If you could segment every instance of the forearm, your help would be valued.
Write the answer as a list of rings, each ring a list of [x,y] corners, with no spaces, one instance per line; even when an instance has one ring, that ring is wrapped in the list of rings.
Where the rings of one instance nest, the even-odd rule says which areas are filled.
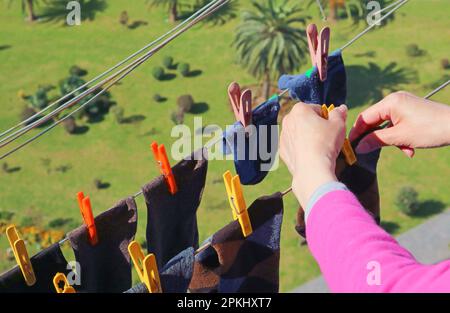
[[[309,248],[319,264],[322,272],[332,292],[450,292],[450,261],[432,266],[427,266],[419,264],[410,253],[399,245],[394,238],[380,228],[366,212],[352,193],[344,190],[337,190],[327,192],[319,197],[307,212],[307,236]]]

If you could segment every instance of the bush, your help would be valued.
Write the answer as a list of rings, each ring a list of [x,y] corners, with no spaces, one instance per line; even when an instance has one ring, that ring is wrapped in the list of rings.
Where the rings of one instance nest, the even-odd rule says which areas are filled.
[[[68,224],[73,224],[73,221],[75,221],[71,218],[57,218],[52,220],[48,223],[48,227],[54,229],[58,229],[63,227],[67,225]]]
[[[120,15],[119,21],[120,23],[121,24],[125,26],[128,24],[129,18],[127,11],[122,11]]]
[[[410,57],[417,57],[422,55],[423,53],[423,52],[419,47],[417,44],[411,44],[406,47],[406,54]]]
[[[189,75],[190,71],[190,65],[187,63],[183,63],[181,64],[180,64],[178,68],[179,70],[179,71],[183,77],[187,77]]]
[[[159,102],[157,103],[162,102],[166,99],[164,97],[159,94],[155,94],[153,97],[154,101]]]
[[[10,222],[8,221],[12,221],[11,220],[14,215],[14,212],[6,211],[0,211],[0,220]]]
[[[28,119],[34,115],[36,113],[34,109],[26,106],[26,107],[23,108],[20,114],[20,120],[23,121],[27,120]],[[28,125],[32,123],[37,120],[38,117],[36,117],[27,122],[26,125]]]
[[[184,112],[180,110],[173,112],[171,116],[171,120],[177,125],[183,124],[184,120]]]
[[[70,117],[63,121],[63,126],[67,133],[70,134],[74,134],[76,131],[77,127],[75,119],[73,116],[70,116]]]
[[[73,65],[69,70],[69,74],[72,76],[76,76],[81,77],[86,75],[87,73],[87,71],[76,65]]]
[[[165,56],[167,57],[164,57],[163,61],[163,65],[168,69],[172,69],[174,64],[173,65],[174,61],[173,57],[169,56]]]
[[[49,103],[49,101],[47,95],[48,89],[41,86],[40,86],[34,95],[33,95],[27,98],[31,107],[36,110],[41,110],[46,107]]]
[[[34,225],[35,224],[33,220],[33,217],[29,216],[24,216],[26,217],[23,217],[20,223],[20,226],[23,227],[30,227]]]
[[[124,109],[122,107],[115,105],[112,109],[112,113],[113,113],[117,123],[122,124],[124,120]]]
[[[178,98],[177,102],[179,109],[180,110],[184,113],[190,112],[194,104],[194,100],[192,96],[190,95],[183,95]]]
[[[153,71],[152,73],[154,78],[158,80],[162,80],[163,76],[164,78],[165,73],[163,68],[161,67],[155,67],[154,69],[153,67]]]
[[[446,58],[441,60],[441,65],[442,69],[450,69],[450,63],[449,59]]]
[[[397,195],[395,203],[396,205],[404,214],[411,215],[415,214],[417,212],[419,205],[418,197],[418,193],[414,188],[409,186],[406,186],[401,188]]]

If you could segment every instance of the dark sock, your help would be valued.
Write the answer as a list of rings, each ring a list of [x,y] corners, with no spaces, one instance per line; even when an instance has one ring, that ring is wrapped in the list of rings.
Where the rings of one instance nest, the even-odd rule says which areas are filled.
[[[59,272],[66,274],[68,273],[67,262],[62,253],[58,244],[53,244],[53,245],[40,252],[36,255],[30,258],[37,282],[32,286],[27,286],[20,268],[17,266],[1,275],[0,278],[0,293],[55,293],[56,291],[53,284],[53,277]]]
[[[75,256],[81,267],[81,286],[74,286],[77,292],[104,293],[117,293],[125,291],[131,287],[131,270],[130,257],[128,251],[128,245],[134,238],[137,227],[137,211],[136,204],[133,198],[129,198],[119,202],[116,206],[96,217],[95,221],[98,237],[98,244],[93,246],[88,242],[87,230],[84,225],[80,227],[68,234],[71,245],[75,253]]]
[[[224,138],[223,146],[224,153],[228,154],[232,152],[234,156],[234,160],[236,171],[240,178],[241,184],[246,185],[255,185],[262,181],[267,175],[271,167],[275,161],[278,148],[278,128],[270,127],[277,125],[278,114],[280,110],[279,100],[278,97],[273,97],[253,110],[252,121],[252,125],[256,126],[256,132],[246,137],[240,137],[245,135],[245,131],[243,125],[239,122],[235,123],[232,127],[227,129],[223,136]],[[245,138],[245,152],[238,148],[239,140],[236,138]],[[264,147],[259,143],[263,142],[267,145]],[[250,147],[256,149],[256,151],[251,151]],[[267,155],[261,155],[262,150]],[[276,140],[272,144],[272,137]],[[264,140],[261,140],[262,136],[264,136]],[[251,142],[257,143],[252,145]],[[264,161],[261,156],[265,157]],[[268,130],[263,130],[263,127]]]
[[[206,149],[202,149],[197,151],[187,159],[184,160],[175,165],[172,170],[178,187],[178,192],[174,195],[170,194],[164,177],[160,176],[147,185],[143,187],[143,192],[148,210],[147,229],[146,235],[148,248],[148,252],[155,254],[159,269],[173,257],[182,251],[190,247],[198,248],[198,233],[196,212],[200,203],[206,180],[207,168]]]
[[[193,274],[194,258],[194,248],[188,248],[180,253],[169,261],[160,272],[160,277],[162,292],[165,293],[186,293]],[[141,282],[124,293],[148,293],[147,287]]]
[[[346,72],[341,52],[340,50],[337,50],[328,56],[328,67],[327,78],[324,83],[320,81],[317,66],[304,74],[298,75],[283,75],[279,80],[279,89],[282,90],[288,89],[290,93],[291,98],[305,103],[314,104],[324,104],[329,105],[333,104],[337,106],[345,103],[347,91],[346,84]]]
[[[196,257],[194,267],[194,274],[189,288],[192,293],[277,293],[279,289],[279,268],[280,246],[280,236],[283,213],[283,204],[281,192],[270,196],[262,197],[256,200],[248,209],[253,232],[250,236],[244,238],[239,222],[233,221],[213,235],[210,240],[211,246],[199,253]]]

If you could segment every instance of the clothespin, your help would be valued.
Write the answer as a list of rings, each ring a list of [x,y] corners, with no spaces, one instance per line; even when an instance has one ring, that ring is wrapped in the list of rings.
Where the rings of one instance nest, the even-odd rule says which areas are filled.
[[[54,277],[53,279],[53,283],[57,293],[76,293],[75,289],[70,285],[68,281],[66,276],[62,273],[57,273]],[[63,287],[60,287],[60,283],[62,282],[64,284]]]
[[[162,175],[164,175],[167,184],[169,189],[169,192],[173,195],[178,192],[178,188],[167,156],[165,148],[163,144],[159,145],[154,141],[151,145],[154,157],[158,164]]]
[[[91,245],[94,246],[98,243],[98,238],[96,226],[91,204],[90,199],[88,196],[85,197],[83,192],[78,192],[77,195],[77,200],[79,205],[81,216],[82,214],[83,219],[88,231],[88,238]]]
[[[330,31],[330,27],[326,27],[321,30],[319,35],[317,27],[314,23],[307,26],[307,36],[310,55],[312,63],[312,66],[317,66],[320,79],[323,83],[327,78],[328,57],[329,53]]]
[[[342,152],[345,158],[347,164],[351,166],[357,162],[357,159],[353,149],[350,142],[348,138],[346,138],[343,145]],[[322,109],[322,117],[326,119],[330,118],[329,117],[329,112],[330,112],[336,108],[333,104],[328,107],[324,104],[321,109]]]
[[[239,176],[237,175],[233,177],[230,171],[226,171],[223,176],[227,194],[228,198],[233,214],[234,220],[238,220],[241,226],[244,237],[248,237],[253,231],[247,208],[243,194]]]
[[[246,128],[247,126],[251,125],[252,121],[252,93],[250,89],[248,89],[241,91],[240,85],[236,82],[232,82],[228,88],[228,96],[235,116],[237,121],[240,121],[242,125]]]
[[[141,282],[145,284],[150,294],[151,293],[162,293],[162,291],[159,274],[157,266],[156,259],[154,254],[150,254],[145,256],[138,242],[133,241],[128,245],[128,250],[136,270],[139,278]]]
[[[19,237],[16,227],[13,224],[6,229],[6,234],[10,245],[12,249],[17,263],[24,277],[27,286],[31,286],[36,283],[36,279],[34,271],[26,248],[24,240]]]

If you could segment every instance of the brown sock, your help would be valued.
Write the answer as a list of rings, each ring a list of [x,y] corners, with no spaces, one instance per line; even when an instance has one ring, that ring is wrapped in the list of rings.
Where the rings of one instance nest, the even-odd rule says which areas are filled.
[[[37,282],[32,286],[27,286],[22,273],[19,267],[15,267],[0,276],[0,293],[55,293],[56,291],[53,284],[53,277],[59,272],[67,274],[67,262],[62,253],[58,244],[53,244],[53,245],[42,251],[30,258]]]
[[[161,268],[172,258],[182,251],[190,247],[198,248],[198,233],[196,212],[200,203],[206,180],[208,162],[206,158],[206,150],[202,149],[197,151],[186,160],[181,161],[172,168],[178,190],[177,194],[172,195],[169,191],[163,176],[159,177],[143,187],[143,192],[148,210],[147,232],[146,232],[148,252],[155,254],[157,261],[158,267]]]
[[[75,253],[75,256],[81,267],[81,286],[74,286],[77,292],[104,293],[119,293],[129,289],[132,283],[130,257],[128,251],[128,245],[134,238],[137,227],[137,211],[136,204],[133,198],[129,198],[119,202],[116,206],[101,214],[95,218],[95,222],[98,236],[98,244],[93,246],[88,242],[87,229],[84,225],[80,227],[68,234],[71,245]]]
[[[194,293],[247,293],[251,292],[264,293],[278,293],[279,285],[280,236],[283,213],[283,204],[281,192],[273,195],[257,199],[248,209],[253,231],[248,237],[244,238],[239,222],[233,221],[213,235],[210,240],[211,245],[197,255],[194,265],[194,273],[190,286],[190,291]]]

